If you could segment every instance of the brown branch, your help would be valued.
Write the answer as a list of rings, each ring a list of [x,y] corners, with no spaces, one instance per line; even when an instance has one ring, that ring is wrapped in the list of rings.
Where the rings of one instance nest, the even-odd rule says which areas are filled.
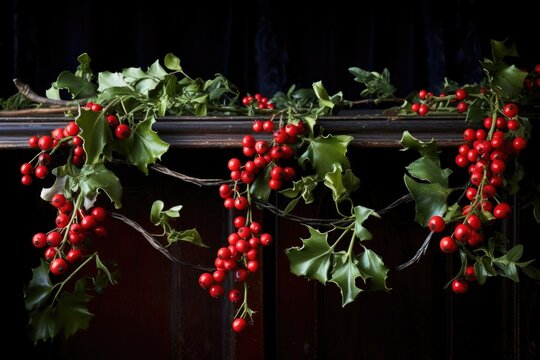
[[[39,95],[32,90],[29,85],[23,82],[16,78],[13,81],[18,90],[20,94],[32,101],[38,103],[49,105],[66,106],[71,106],[75,104],[85,104],[87,101],[87,99],[80,99],[65,101],[67,100],[60,100],[50,99]]]
[[[154,164],[149,166],[152,169],[168,176],[174,177],[186,182],[194,184],[198,186],[216,186],[224,184],[230,184],[234,182],[232,180],[214,179],[202,179],[186,175],[172,170],[160,164]]]
[[[65,107],[60,107],[38,108],[27,109],[13,110],[8,110],[0,111],[0,116],[13,117],[24,116],[41,115],[52,114],[63,113],[69,111],[77,111],[79,107],[69,106],[63,106]]]
[[[139,224],[123,215],[115,212],[111,212],[110,215],[114,218],[120,220],[129,226],[133,228],[143,235],[143,236],[150,244],[153,247],[164,255],[170,260],[172,261],[191,268],[200,270],[205,271],[213,271],[214,269],[200,265],[194,264],[189,263],[178,259],[165,247],[156,239],[141,226]]]
[[[349,101],[350,104],[355,105],[371,104],[390,103],[402,103],[407,99],[401,98],[384,98],[382,99],[366,99],[351,101]]]

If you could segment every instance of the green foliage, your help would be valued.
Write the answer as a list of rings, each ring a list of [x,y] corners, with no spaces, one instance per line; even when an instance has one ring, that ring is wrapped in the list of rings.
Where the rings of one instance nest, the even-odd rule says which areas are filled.
[[[179,241],[185,241],[201,247],[208,247],[202,241],[200,235],[196,229],[182,230],[182,231],[174,229],[170,223],[172,220],[180,217],[180,210],[182,209],[182,205],[178,205],[164,211],[164,203],[160,200],[156,200],[151,207],[150,218],[151,221],[154,225],[162,227],[164,232],[162,235],[166,236],[169,245]]]
[[[364,85],[365,89],[359,94],[363,97],[373,97],[378,100],[382,99],[393,98],[396,88],[390,83],[390,72],[386,67],[382,73],[374,72],[375,71],[370,72],[357,67],[352,67],[348,69],[351,74],[355,76],[354,80]]]
[[[354,208],[354,216],[355,220],[354,227],[354,233],[356,237],[362,241],[367,240],[372,240],[372,234],[362,225],[371,215],[380,219],[380,215],[373,210],[359,205]]]
[[[48,89],[46,93],[47,97],[54,99],[60,99],[60,95],[59,90],[66,89],[71,95],[73,99],[84,99],[96,96],[96,86],[92,81],[93,73],[90,67],[91,59],[85,52],[77,58],[79,65],[75,73],[64,71],[59,75],[56,81],[51,84],[51,88]]]

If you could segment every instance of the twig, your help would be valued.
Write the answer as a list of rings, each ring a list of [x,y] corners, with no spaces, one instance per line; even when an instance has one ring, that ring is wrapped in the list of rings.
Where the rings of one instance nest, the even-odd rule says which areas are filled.
[[[29,109],[12,110],[8,110],[0,111],[0,116],[13,117],[21,116],[53,114],[62,113],[69,111],[77,111],[79,107],[71,106],[65,106],[63,107],[37,108]]]
[[[153,247],[164,255],[172,261],[191,268],[200,270],[205,271],[213,271],[213,269],[200,265],[188,263],[177,258],[166,248],[156,239],[141,226],[139,224],[123,215],[115,212],[111,212],[110,215],[114,218],[120,220],[136,230],[141,233],[150,244]]]
[[[76,99],[67,101],[65,100],[60,100],[50,99],[39,95],[32,90],[29,85],[23,82],[16,78],[13,81],[19,92],[25,97],[29,99],[34,102],[44,104],[51,105],[70,106],[76,104],[85,104],[89,99]]]
[[[396,267],[395,270],[400,271],[405,269],[406,268],[419,261],[421,257],[425,254],[430,244],[431,238],[434,233],[430,232],[428,236],[426,238],[421,246],[413,257],[408,261]]]
[[[384,98],[382,99],[365,99],[352,101],[348,101],[349,104],[354,105],[372,104],[389,103],[402,103],[407,99],[399,98]]]
[[[160,164],[155,164],[148,166],[152,169],[163,174],[180,179],[180,180],[200,186],[215,186],[225,184],[230,184],[234,182],[232,180],[214,179],[202,179],[186,175],[172,170]]]

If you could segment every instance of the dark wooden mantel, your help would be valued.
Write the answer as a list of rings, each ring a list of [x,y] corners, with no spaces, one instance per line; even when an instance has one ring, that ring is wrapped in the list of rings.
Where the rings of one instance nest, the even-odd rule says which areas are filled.
[[[441,146],[455,146],[462,142],[462,130],[467,127],[463,117],[449,116],[400,118],[396,117],[388,117],[372,111],[364,112],[349,112],[342,115],[319,118],[318,122],[328,133],[337,134],[347,134],[353,136],[352,146],[367,147],[398,147],[403,131],[408,130],[416,137],[423,140],[436,139]],[[243,116],[208,116],[204,117],[182,116],[180,117],[161,117],[153,127],[163,139],[174,147],[183,148],[222,148],[239,147],[243,136],[251,131],[251,125],[254,118]],[[33,135],[46,133],[58,127],[64,126],[68,118],[61,116],[47,116],[0,117],[0,148],[27,148],[27,138]]]

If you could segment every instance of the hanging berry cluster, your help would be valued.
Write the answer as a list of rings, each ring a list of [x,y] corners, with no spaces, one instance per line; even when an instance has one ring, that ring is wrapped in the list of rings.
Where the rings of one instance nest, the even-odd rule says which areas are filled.
[[[523,130],[524,126],[520,122],[518,105],[509,102],[503,107],[502,112],[495,109],[494,116],[485,118],[483,123],[484,127],[476,130],[469,128],[465,130],[463,135],[466,142],[459,147],[455,162],[459,167],[468,168],[469,177],[469,185],[465,191],[465,199],[469,202],[462,207],[461,214],[445,219],[438,215],[431,217],[427,226],[434,232],[442,232],[445,228],[446,222],[453,222],[457,223],[451,235],[445,236],[441,239],[439,245],[441,250],[446,253],[453,253],[461,247],[465,251],[467,246],[474,250],[485,244],[488,236],[492,235],[487,227],[493,225],[494,221],[508,218],[512,211],[511,206],[502,199],[503,191],[505,183],[504,174],[512,159],[518,156],[527,144]],[[468,288],[468,283],[476,280],[475,265],[466,265],[462,276],[453,280],[451,286],[454,293],[465,293]],[[469,257],[476,261],[474,256]]]
[[[228,162],[228,167],[233,185],[224,184],[219,187],[219,195],[224,200],[224,208],[241,212],[246,211],[246,215],[239,215],[234,218],[233,224],[235,230],[228,235],[228,246],[221,247],[217,252],[217,256],[214,262],[216,269],[213,273],[206,272],[200,275],[199,284],[204,289],[208,289],[210,295],[216,299],[226,294],[222,284],[225,280],[228,273],[232,272],[235,282],[244,285],[243,295],[236,287],[228,291],[228,299],[235,304],[243,300],[232,324],[233,331],[239,332],[243,331],[247,325],[246,317],[250,320],[254,311],[249,308],[247,300],[248,290],[246,282],[249,274],[256,272],[259,268],[259,254],[261,247],[270,245],[272,241],[272,235],[264,232],[261,223],[253,220],[250,186],[255,180],[258,175],[262,176],[271,190],[278,190],[282,188],[283,184],[294,180],[296,175],[294,167],[284,165],[287,161],[293,159],[295,152],[295,146],[304,132],[304,124],[301,120],[296,124],[281,124],[276,131],[273,119],[264,121],[256,119],[253,123],[252,128],[255,133],[273,133],[272,140],[257,140],[251,135],[244,136],[242,143],[243,154],[250,160],[243,162],[236,158],[231,158]]]
[[[446,110],[451,104],[455,104],[455,110],[460,113],[465,113],[468,109],[467,99],[469,95],[466,89],[458,88],[453,95],[448,95],[444,93],[439,94],[439,96],[435,96],[433,93],[426,90],[420,90],[418,93],[419,102],[412,103],[411,110],[421,116],[427,115],[431,110]]]
[[[258,93],[253,96],[249,95],[243,97],[242,100],[242,104],[247,107],[252,107],[259,110],[272,109],[274,109],[274,104],[269,102],[268,98],[261,95],[261,94]]]

